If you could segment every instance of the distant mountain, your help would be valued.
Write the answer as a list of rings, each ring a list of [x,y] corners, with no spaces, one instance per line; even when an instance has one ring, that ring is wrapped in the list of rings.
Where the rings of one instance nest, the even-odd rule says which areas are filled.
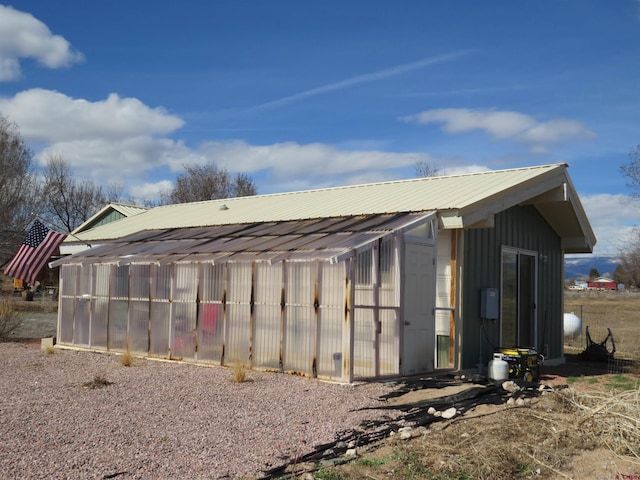
[[[615,257],[607,256],[601,256],[585,255],[583,256],[577,256],[565,257],[565,279],[569,280],[574,279],[581,279],[588,278],[592,268],[596,268],[601,276],[608,276],[613,278],[613,274],[618,264]]]

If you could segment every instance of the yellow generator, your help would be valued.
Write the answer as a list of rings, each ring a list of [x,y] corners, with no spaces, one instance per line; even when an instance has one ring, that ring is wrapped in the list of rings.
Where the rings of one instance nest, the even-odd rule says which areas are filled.
[[[494,358],[499,358],[507,362],[508,366],[508,375],[510,379],[521,379],[527,382],[534,382],[539,380],[541,357],[533,348],[516,347],[508,348],[501,347],[496,349],[494,354]]]

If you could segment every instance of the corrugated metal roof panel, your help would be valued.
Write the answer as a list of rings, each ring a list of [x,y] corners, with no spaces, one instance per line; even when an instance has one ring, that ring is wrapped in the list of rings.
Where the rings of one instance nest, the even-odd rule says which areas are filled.
[[[82,233],[80,237],[86,241],[118,238],[142,230],[256,223],[407,212],[420,212],[465,209],[547,175],[565,177],[565,163],[535,167],[416,179],[295,192],[225,199],[157,207],[140,214]],[[228,208],[221,209],[222,204]]]

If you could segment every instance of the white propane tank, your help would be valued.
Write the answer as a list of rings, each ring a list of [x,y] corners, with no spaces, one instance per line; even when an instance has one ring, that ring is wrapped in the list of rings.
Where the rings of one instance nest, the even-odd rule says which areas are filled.
[[[570,313],[564,313],[564,324],[563,322],[564,336],[567,337],[575,337],[582,332],[582,326],[581,319],[572,312]]]
[[[490,380],[496,382],[500,382],[508,380],[509,371],[509,367],[508,363],[502,358],[502,354],[498,353],[494,353],[494,358],[489,363],[488,372],[488,376]]]

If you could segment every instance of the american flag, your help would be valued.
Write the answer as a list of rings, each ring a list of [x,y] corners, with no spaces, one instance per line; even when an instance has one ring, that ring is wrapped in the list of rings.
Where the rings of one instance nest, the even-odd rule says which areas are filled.
[[[66,237],[66,235],[50,230],[40,221],[36,220],[24,240],[17,253],[4,270],[5,275],[23,280],[24,282],[33,283],[44,266],[54,252]]]

